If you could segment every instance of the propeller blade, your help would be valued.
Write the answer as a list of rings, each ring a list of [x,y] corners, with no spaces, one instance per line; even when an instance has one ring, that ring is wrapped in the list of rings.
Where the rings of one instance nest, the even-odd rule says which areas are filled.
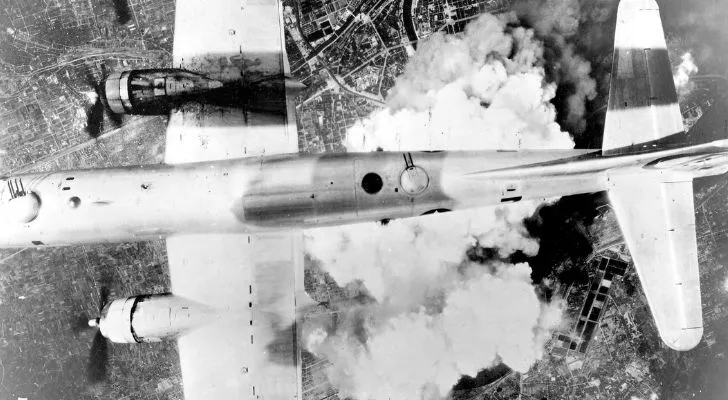
[[[98,94],[99,88],[99,83],[98,81],[88,68],[84,68],[85,70],[85,81],[88,86],[92,87],[97,94]]]
[[[110,293],[110,289],[108,287],[104,286],[103,286],[100,291],[100,296],[99,311],[101,312],[107,303],[109,298]]]
[[[94,337],[89,355],[87,374],[88,381],[91,383],[97,383],[105,381],[107,377],[108,364],[109,360],[108,345],[106,338],[101,333],[99,329]]]
[[[98,138],[103,131],[104,107],[100,97],[97,97],[94,103],[87,111],[87,123],[85,129],[88,134],[93,138]]]
[[[101,72],[101,82],[99,82],[99,87],[103,86],[103,83],[109,75],[107,67],[105,63],[106,62],[101,62],[100,66]]]
[[[106,109],[106,114],[109,119],[114,126],[116,128],[120,127],[123,123],[123,118],[121,114],[117,114],[111,111],[107,108]]]

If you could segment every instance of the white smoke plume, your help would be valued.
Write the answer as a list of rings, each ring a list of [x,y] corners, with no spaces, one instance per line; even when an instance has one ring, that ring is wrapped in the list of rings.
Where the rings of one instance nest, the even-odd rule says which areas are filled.
[[[526,264],[511,265],[505,262],[512,253],[537,254],[538,244],[523,227],[523,219],[535,212],[537,202],[524,202],[502,207],[456,212],[390,222],[387,226],[363,224],[306,231],[307,250],[341,286],[358,287],[370,300],[334,305],[340,314],[334,327],[331,322],[305,323],[304,341],[308,350],[331,361],[329,379],[339,388],[341,395],[361,399],[435,399],[446,395],[462,374],[476,375],[479,370],[501,362],[524,373],[540,356],[553,328],[562,320],[559,306],[540,302],[530,278],[530,267]],[[464,33],[448,36],[437,34],[421,44],[387,99],[387,107],[349,130],[347,149],[359,151],[408,149],[571,148],[574,141],[555,123],[556,111],[551,103],[557,84],[545,82],[543,44],[535,38],[533,30],[511,26],[516,18],[512,14],[501,18],[486,14],[469,24]],[[464,252],[475,245],[497,249],[499,258],[484,265],[468,262]]]
[[[509,265],[495,264],[489,272],[471,265],[464,273],[469,275],[466,280],[442,280],[452,286],[444,299],[442,309],[434,311],[424,307],[383,318],[374,314],[366,314],[362,324],[366,337],[365,342],[351,330],[339,330],[332,335],[323,328],[316,328],[309,338],[308,348],[316,354],[323,355],[335,365],[328,376],[338,385],[342,395],[363,399],[401,399],[440,398],[446,394],[462,374],[474,376],[481,370],[501,360],[517,371],[524,372],[542,355],[544,342],[560,319],[560,310],[556,307],[540,303],[530,282],[530,269],[527,264]],[[382,312],[380,307],[371,307],[369,311]]]
[[[464,260],[465,251],[477,242],[480,246],[498,248],[503,258],[518,250],[533,256],[538,250],[538,243],[528,236],[522,224],[523,219],[532,213],[535,204],[524,203],[514,207],[432,215],[414,219],[393,221],[383,227],[372,224],[355,225],[336,229],[325,228],[307,232],[307,247],[313,256],[320,259],[337,282],[342,285],[352,282],[361,283],[374,302],[344,306],[344,315],[336,327],[308,323],[304,335],[308,350],[333,362],[328,376],[343,395],[361,399],[436,399],[445,396],[462,374],[474,376],[481,370],[502,361],[515,370],[525,373],[540,356],[552,329],[561,322],[561,311],[556,304],[541,304],[530,279],[531,268],[526,264],[509,265],[496,260],[484,266]]]
[[[442,288],[442,283],[436,281],[451,272],[452,268],[463,261],[465,250],[477,243],[483,247],[499,249],[503,258],[519,250],[530,256],[538,252],[538,241],[529,237],[522,223],[523,219],[531,215],[537,204],[532,202],[524,202],[496,209],[487,208],[424,216],[415,219],[393,220],[386,226],[370,223],[308,230],[306,234],[308,251],[327,266],[334,279],[342,285],[358,280],[364,283],[370,295],[381,303],[387,302],[387,307],[399,311],[423,304],[431,284],[436,291]]]
[[[680,98],[683,98],[689,94],[694,88],[694,83],[689,79],[698,72],[698,68],[695,63],[693,56],[690,52],[685,52],[681,57],[681,62],[674,68],[673,75],[674,83]]]
[[[521,28],[507,28],[505,23],[514,21],[512,15],[499,18],[485,13],[478,19],[470,23],[463,34],[455,35],[434,34],[420,46],[387,98],[387,107],[350,129],[346,145],[349,150],[370,151],[380,147],[386,150],[509,148],[573,148],[573,140],[555,123],[556,109],[550,102],[556,91],[556,84],[544,82],[543,44],[535,39],[533,30]]]

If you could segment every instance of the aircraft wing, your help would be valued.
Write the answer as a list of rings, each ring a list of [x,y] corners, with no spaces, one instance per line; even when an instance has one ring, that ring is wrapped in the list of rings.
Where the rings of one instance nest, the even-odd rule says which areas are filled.
[[[677,350],[688,350],[698,345],[703,333],[693,196],[692,177],[665,170],[641,169],[637,171],[609,172],[609,196],[631,254],[661,338],[670,347]],[[604,155],[631,154],[670,146],[682,140],[683,127],[658,7],[654,0],[621,0],[618,11],[608,109],[606,116],[602,151]]]
[[[178,339],[178,348],[186,400],[255,398],[268,399],[301,399],[301,366],[296,319],[296,296],[303,293],[303,259],[302,236],[300,232],[265,236],[237,234],[187,235],[168,238],[167,247],[173,293],[216,309],[218,318],[209,324],[186,333]]]
[[[663,145],[672,138],[681,139],[684,128],[672,75],[671,68],[658,7],[654,0],[622,0],[618,8],[613,61],[608,106],[605,122],[602,150],[605,155],[622,154],[642,150],[652,149],[656,146]]]
[[[609,196],[630,252],[660,335],[666,345],[676,350],[690,350],[698,344],[703,334],[702,315],[694,210],[692,177],[664,175],[659,171],[651,172],[642,171],[632,174],[610,176]]]
[[[167,238],[167,249],[173,294],[213,307],[218,317],[214,322],[185,334],[178,339],[178,344],[184,391],[186,400],[249,398],[284,399],[301,399],[300,353],[297,348],[296,315],[296,295],[303,293],[303,260],[302,233],[255,235],[237,234],[181,235]],[[231,1],[176,0],[174,65],[222,80],[258,79],[262,76],[282,76],[287,67],[279,1],[273,0]],[[237,105],[188,104],[171,113],[167,130],[165,161],[171,164],[248,157],[264,154],[293,153],[298,151],[294,114],[283,91],[280,95],[280,112],[251,115]]]
[[[173,56],[174,66],[193,71],[224,82],[240,82],[244,84],[273,77],[282,82],[283,76],[289,73],[285,45],[280,0],[252,0],[244,2],[229,0],[206,1],[202,0],[176,0],[176,11]],[[279,109],[263,113],[246,110],[242,104],[222,105],[189,103],[171,113],[167,131],[165,155],[165,163],[179,163],[236,158],[255,155],[298,152],[298,147],[294,107],[286,98],[285,89],[281,85],[277,105]]]

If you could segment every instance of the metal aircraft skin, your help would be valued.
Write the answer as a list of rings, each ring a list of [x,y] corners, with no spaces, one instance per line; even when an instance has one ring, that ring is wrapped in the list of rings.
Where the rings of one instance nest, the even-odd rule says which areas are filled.
[[[690,142],[684,132],[657,4],[652,0],[622,0],[619,5],[609,102],[602,150],[457,151],[453,152],[391,152],[297,155],[297,136],[290,102],[283,113],[240,116],[230,109],[220,113],[217,106],[181,106],[172,112],[167,133],[166,165],[31,174],[7,178],[0,192],[0,248],[167,238],[173,297],[159,298],[159,309],[147,304],[147,315],[169,309],[165,330],[154,330],[154,318],[138,314],[154,296],[118,300],[107,307],[100,321],[102,332],[116,342],[136,342],[169,336],[178,337],[186,399],[236,395],[270,398],[300,398],[300,361],[297,349],[296,312],[303,299],[301,229],[415,216],[435,211],[453,210],[540,198],[607,190],[665,345],[677,350],[688,350],[698,345],[703,333],[692,186],[693,178],[728,172],[728,139]],[[220,78],[236,66],[240,74],[261,72],[283,76],[287,68],[280,30],[280,4],[273,0],[258,0],[235,12],[229,2],[177,1],[174,65]],[[276,347],[289,362],[276,362],[269,341],[282,326],[290,328],[290,347]],[[255,62],[247,63],[246,53],[255,54]],[[224,53],[226,62],[210,61]]]

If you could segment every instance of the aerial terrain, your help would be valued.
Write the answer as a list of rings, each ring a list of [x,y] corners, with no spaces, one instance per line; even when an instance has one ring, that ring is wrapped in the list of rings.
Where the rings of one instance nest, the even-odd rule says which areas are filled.
[[[563,322],[550,331],[541,356],[525,373],[488,359],[478,375],[459,379],[446,397],[457,399],[719,399],[728,393],[728,184],[726,175],[695,180],[694,190],[705,334],[698,348],[678,353],[662,345],[606,193],[565,197],[534,208],[519,223],[523,234],[538,243],[538,251],[504,252],[475,240],[462,254],[462,262],[486,265],[491,262],[528,263],[536,292],[542,301],[559,301],[563,306]],[[608,89],[617,0],[522,0],[284,0],[285,41],[292,74],[308,86],[295,100],[300,152],[308,153],[347,151],[347,131],[384,108],[397,109],[395,83],[427,40],[461,33],[484,13],[505,15],[508,35],[523,27],[543,46],[535,65],[555,90],[548,99],[555,109],[555,120],[579,148],[599,149]],[[124,116],[119,124],[106,117],[104,123],[91,128],[89,114],[94,103],[94,86],[111,70],[168,67],[173,56],[174,0],[57,0],[0,0],[0,177],[25,172],[162,163],[166,116]],[[95,331],[83,327],[98,311],[102,288],[110,288],[110,298],[171,291],[164,241],[0,250],[0,399],[182,399],[182,382],[175,341],[110,346],[107,376],[98,383],[88,380],[89,354]],[[715,0],[700,1],[685,5],[676,0],[660,1],[670,54],[680,91],[681,108],[689,134],[718,130],[728,136],[728,72],[727,7]],[[306,257],[306,291],[319,304],[305,316],[305,320],[345,321],[350,302],[373,302],[373,296],[357,284],[338,283],[314,256]],[[326,373],[332,362],[321,355],[303,351],[304,400],[348,398]]]

